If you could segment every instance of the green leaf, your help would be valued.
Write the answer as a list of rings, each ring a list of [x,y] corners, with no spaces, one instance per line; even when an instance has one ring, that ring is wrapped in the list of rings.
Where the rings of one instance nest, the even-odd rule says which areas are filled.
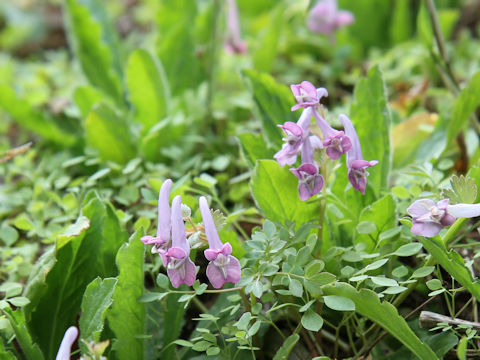
[[[103,4],[100,0],[65,0],[65,10],[69,40],[72,47],[85,75],[91,84],[97,87],[120,104],[122,101],[121,62],[118,39],[112,24],[108,19]]]
[[[17,341],[26,360],[44,360],[44,355],[37,344],[33,342],[33,340],[27,328],[24,316],[20,308],[14,311],[7,307],[3,311],[9,321],[15,335]]]
[[[370,278],[375,285],[380,286],[388,286],[386,287],[398,286],[398,284],[396,280],[380,276],[372,276]]]
[[[164,73],[160,63],[145,50],[141,49],[136,49],[130,56],[127,63],[126,72],[126,83],[128,88],[130,100],[135,109],[134,120],[143,125],[143,134],[149,131],[154,125],[162,120],[167,114],[167,105],[168,89]]]
[[[258,46],[253,55],[253,68],[259,71],[267,73],[270,72],[276,59],[279,38],[284,27],[284,19],[285,5],[279,2],[279,5],[270,11],[269,14],[268,24],[262,27],[265,31],[264,35],[260,38]]]
[[[319,209],[319,203],[308,203],[300,200],[298,194],[298,180],[287,168],[281,168],[274,160],[258,160],[252,176],[251,185],[253,196],[258,206],[266,217],[272,221],[277,221],[283,223],[287,221],[294,221],[298,224],[303,224],[318,217]]]
[[[345,297],[354,302],[356,311],[361,315],[366,317],[379,325],[403,344],[419,358],[422,360],[429,360],[438,359],[434,352],[424,343],[420,341],[413,331],[409,327],[404,319],[398,313],[396,308],[391,304],[387,302],[380,302],[377,294],[371,290],[363,289],[358,291],[353,287],[345,283],[337,283],[332,286],[327,286],[323,289],[325,294]]]
[[[265,159],[272,159],[275,152],[269,147],[267,145],[262,135],[261,134],[247,133],[243,133],[238,135],[241,147],[242,153],[246,160],[250,168],[255,167],[256,160]]]
[[[25,306],[30,303],[30,301],[29,299],[25,297],[19,296],[20,297],[16,297],[8,298],[7,301],[13,305],[17,307],[21,307]]]
[[[282,142],[282,137],[281,132],[277,125],[289,121],[295,122],[298,120],[296,114],[291,112],[291,107],[296,103],[294,98],[287,86],[278,84],[270,75],[257,72],[253,70],[243,70],[243,74],[249,81],[251,91],[257,108],[262,125],[263,132],[268,143],[272,144],[280,150]]]
[[[289,291],[291,292],[293,296],[300,297],[302,297],[303,293],[303,287],[300,281],[295,279],[290,279],[289,287]]]
[[[114,227],[119,225],[111,222],[107,209],[96,196],[95,193],[90,193],[85,196],[85,204],[82,209],[83,215],[87,217],[90,223],[88,229],[81,231],[78,236],[59,237],[55,247],[46,252],[37,265],[27,283],[25,294],[32,302],[23,308],[29,329],[33,337],[38,343],[47,358],[54,358],[66,329],[75,323],[77,314],[80,310],[81,300],[87,285],[98,276],[106,277],[115,275],[110,267],[106,266],[106,260],[111,252],[116,252],[115,246],[122,237],[117,236],[122,232]],[[80,224],[84,220],[79,220]]]
[[[385,86],[381,72],[378,66],[374,66],[368,73],[367,78],[361,79],[355,87],[354,94],[354,101],[350,110],[351,119],[356,128],[362,148],[363,155],[366,160],[378,160],[380,163],[368,170],[370,174],[368,178],[367,184],[371,186],[378,198],[381,190],[387,188],[392,158],[390,144],[391,117],[389,109],[387,105],[387,98]]]
[[[473,77],[465,88],[461,92],[455,103],[450,121],[447,124],[447,140],[446,149],[450,149],[451,144],[459,132],[463,130],[467,124],[469,118],[475,110],[480,104],[480,98],[478,95],[480,92],[480,70]]]
[[[73,96],[75,103],[79,109],[83,118],[86,118],[94,106],[102,102],[109,103],[107,104],[113,107],[114,103],[108,100],[111,100],[101,92],[94,87],[88,86],[81,86],[76,88]]]
[[[422,244],[418,243],[411,243],[402,246],[396,250],[393,254],[398,256],[405,257],[412,256],[416,254],[421,250],[422,246]]]
[[[309,308],[303,315],[301,319],[302,326],[306,329],[308,330],[317,332],[318,331],[322,328],[323,324],[323,320],[321,316],[317,313],[310,309]]]
[[[476,299],[480,301],[480,284],[473,279],[470,271],[465,265],[462,257],[458,253],[452,250],[448,253],[445,247],[435,240],[430,238],[418,237],[419,241],[423,244],[424,248],[429,252],[439,265],[443,267],[450,275],[470,292]]]
[[[414,278],[421,278],[425,277],[429,275],[434,271],[435,267],[433,266],[425,266],[427,267],[422,267],[414,271],[414,272],[411,277]]]
[[[442,190],[442,198],[447,198],[450,200],[450,204],[465,203],[471,204],[475,202],[477,195],[477,187],[473,178],[461,176],[453,175],[450,181],[452,189],[446,189]]]
[[[374,222],[370,221],[361,221],[357,226],[357,230],[359,234],[370,234],[376,231],[376,225]]]
[[[291,352],[298,341],[300,337],[298,334],[292,334],[286,339],[282,345],[277,351],[273,359],[274,360],[287,360],[290,353]]]
[[[466,355],[468,342],[468,338],[464,336],[465,337],[462,337],[458,344],[457,349],[457,354],[458,360],[464,360],[466,359]]]
[[[144,247],[140,239],[144,234],[143,229],[139,229],[130,237],[129,242],[124,244],[119,250],[116,257],[116,262],[119,272],[118,281],[113,294],[113,304],[107,311],[107,318],[109,327],[115,335],[115,340],[112,345],[112,351],[116,359],[142,359],[144,351],[143,340],[136,337],[144,334],[145,320],[145,309],[144,304],[137,302],[137,298],[143,294],[143,287],[144,275],[143,271],[144,257]]]
[[[70,146],[76,142],[76,136],[70,131],[66,129],[65,130],[55,123],[54,119],[46,114],[33,108],[26,99],[18,97],[13,88],[7,85],[0,85],[0,108],[10,115],[15,121],[23,127],[39,135],[48,140],[64,146]]]
[[[132,141],[132,137],[125,119],[119,115],[111,108],[105,104],[100,104],[93,109],[88,116],[85,122],[85,126],[87,143],[98,151],[100,156],[104,160],[108,160],[116,162],[120,164],[125,164],[135,156],[135,150]]]
[[[194,40],[195,20],[197,13],[196,5],[190,1],[181,0],[172,2],[165,2],[161,4],[158,13],[159,29],[161,36],[158,37],[157,48],[157,53],[160,60],[164,67],[172,92],[176,94],[188,88],[196,88],[201,79],[200,63],[196,54],[196,45]]]
[[[355,243],[365,243],[367,246],[367,251],[371,251],[376,244],[373,240],[378,241],[381,232],[396,226],[395,207],[395,202],[390,194],[381,198],[372,204],[363,209],[359,218],[359,225],[364,224],[373,223],[377,229],[367,234],[360,233],[355,239]],[[373,230],[373,225],[370,224],[368,231]]]
[[[79,323],[81,338],[88,343],[93,342],[98,343],[100,340],[100,335],[104,327],[104,322],[107,310],[113,302],[112,296],[117,283],[117,279],[113,278],[102,279],[98,277],[88,285],[83,296],[81,307],[82,312]],[[79,340],[79,344],[83,352],[87,352],[88,351],[84,343]]]
[[[343,296],[333,295],[328,295],[323,298],[326,306],[334,310],[341,311],[355,311],[355,304],[352,300],[348,298]]]

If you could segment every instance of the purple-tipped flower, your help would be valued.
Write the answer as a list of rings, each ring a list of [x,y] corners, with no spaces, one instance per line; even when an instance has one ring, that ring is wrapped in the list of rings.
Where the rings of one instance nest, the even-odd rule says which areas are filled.
[[[74,326],[70,326],[66,331],[63,338],[56,356],[56,360],[70,360],[71,348],[76,339],[78,335],[78,329]]]
[[[438,234],[444,226],[448,226],[454,223],[455,219],[447,210],[449,202],[447,198],[436,203],[430,199],[421,199],[416,201],[407,209],[407,213],[412,216],[413,224],[411,230],[413,234],[420,235],[428,237],[432,237]]]
[[[415,201],[407,210],[408,214],[412,216],[412,222],[413,222],[411,230],[413,234],[428,237],[436,236],[441,231],[443,227],[451,225],[455,222],[456,218],[462,217],[467,218],[477,217],[480,216],[480,204],[461,204],[449,205],[449,199],[444,199],[436,203],[430,199],[421,199]]]
[[[327,154],[332,160],[336,160],[343,154],[347,152],[352,148],[352,144],[350,138],[346,136],[344,132],[333,129],[323,117],[316,111],[314,111],[313,114],[317,123],[321,130],[324,136],[324,140],[323,145],[325,148]]]
[[[207,277],[214,288],[221,288],[227,282],[236,283],[241,279],[241,269],[239,261],[235,257],[231,255],[232,251],[232,247],[228,242],[223,245],[220,239],[212,216],[206,198],[202,196],[199,200],[199,205],[204,225],[206,235],[210,248],[204,251],[205,257],[210,261],[206,270]]]
[[[279,125],[285,133],[285,137],[283,139],[285,142],[281,150],[277,152],[274,157],[282,168],[286,164],[290,165],[295,162],[301,145],[304,139],[304,133],[301,127],[295,123],[291,122],[287,122],[283,125]]]
[[[321,0],[312,8],[308,16],[307,25],[312,32],[324,34],[331,36],[336,29],[353,23],[354,17],[352,13],[348,11],[338,10],[337,0]]]
[[[241,38],[241,34],[239,20],[238,8],[235,0],[227,0],[227,19],[226,21],[227,25],[226,34],[225,49],[229,52],[238,54],[245,53],[247,48],[245,44]]]
[[[196,278],[196,269],[195,264],[189,259],[190,249],[186,236],[185,225],[183,219],[181,207],[181,198],[178,194],[173,200],[172,205],[172,215],[171,219],[172,225],[172,247],[168,249],[165,255],[167,262],[167,273],[173,286],[177,288],[183,283],[192,286]]]
[[[344,127],[346,136],[348,136],[352,144],[351,150],[347,151],[347,156],[348,178],[355,190],[359,191],[363,194],[365,194],[366,183],[366,179],[369,174],[366,169],[377,164],[378,160],[367,161],[363,159],[359,138],[352,123],[348,117],[342,114],[338,116]]]
[[[291,168],[290,170],[298,179],[298,186],[299,198],[304,202],[314,195],[320,192],[323,186],[324,182],[322,175],[318,173],[318,168],[314,161],[313,150],[310,138],[307,138],[302,147],[302,165],[297,168]]]
[[[166,261],[165,254],[171,244],[170,238],[171,224],[171,215],[169,201],[170,191],[172,184],[172,179],[166,179],[163,183],[160,190],[158,202],[158,219],[156,236],[142,236],[141,241],[147,245],[154,245],[152,248],[152,253],[157,252],[162,258],[163,263],[166,267]]]
[[[299,84],[294,84],[290,85],[293,94],[298,104],[294,105],[290,110],[294,111],[302,107],[303,108],[313,107],[319,104],[321,98],[328,95],[327,89],[323,88],[316,89],[314,85],[308,81],[304,81]]]

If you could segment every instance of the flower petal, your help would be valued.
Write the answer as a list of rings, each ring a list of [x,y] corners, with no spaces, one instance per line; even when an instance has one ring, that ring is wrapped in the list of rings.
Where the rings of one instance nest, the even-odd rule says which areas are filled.
[[[56,360],[70,360],[70,358],[71,348],[76,339],[78,335],[78,329],[74,326],[70,326],[66,331],[63,338],[58,351],[56,358]]]
[[[226,283],[236,283],[240,281],[241,275],[241,269],[239,261],[233,256],[229,255],[229,261],[224,270],[214,264],[213,262],[210,262],[206,270],[206,274],[209,280],[213,287],[217,289],[222,287]]]
[[[200,210],[204,225],[205,230],[205,234],[207,238],[209,245],[210,249],[218,250],[216,249],[222,249],[223,245],[219,237],[210,209],[208,205],[207,199],[203,196],[199,200],[199,204]]]

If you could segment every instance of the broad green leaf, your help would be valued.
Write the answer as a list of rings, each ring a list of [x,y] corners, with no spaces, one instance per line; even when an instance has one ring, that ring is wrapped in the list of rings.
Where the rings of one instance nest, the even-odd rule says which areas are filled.
[[[88,86],[82,86],[77,88],[76,88],[73,96],[75,103],[79,109],[83,118],[86,118],[94,106],[102,102],[107,102],[111,107],[113,104],[102,92],[98,90],[94,87]]]
[[[404,319],[398,313],[396,308],[391,304],[387,302],[380,302],[377,294],[371,290],[363,289],[358,291],[353,287],[345,283],[336,283],[335,285],[323,287],[323,290],[326,295],[335,295],[347,298],[354,302],[356,311],[361,315],[366,317],[379,325],[413,352],[416,356],[422,360],[429,360],[438,359],[434,352],[426,344],[421,341],[409,327]]]
[[[371,68],[367,77],[360,80],[355,87],[354,94],[354,100],[350,110],[351,119],[357,131],[362,148],[364,159],[369,160],[378,160],[380,163],[369,169],[370,174],[367,180],[367,184],[371,186],[378,198],[381,190],[387,188],[392,159],[390,141],[391,121],[391,115],[387,103],[388,100],[382,74],[378,66]]]
[[[294,347],[298,341],[300,337],[298,334],[292,334],[286,339],[282,345],[277,351],[273,359],[274,360],[287,360],[291,351],[292,351]]]
[[[277,221],[283,223],[287,221],[294,221],[298,224],[302,224],[314,219],[318,218],[319,210],[319,202],[312,203],[304,202],[299,199],[297,187],[298,187],[298,179],[286,168],[281,168],[274,160],[258,160],[252,176],[251,185],[253,195],[256,202],[266,218],[272,221]]]
[[[116,162],[120,164],[125,164],[135,156],[135,150],[132,141],[132,137],[125,119],[118,114],[111,108],[105,104],[100,104],[93,109],[88,116],[85,122],[85,126],[87,143],[98,151],[100,156],[103,160],[107,160]]]
[[[386,287],[398,286],[398,284],[396,280],[388,278],[381,276],[372,276],[370,278],[375,285],[380,286],[388,286]]]
[[[140,239],[144,234],[143,229],[138,229],[130,238],[128,243],[124,243],[117,253],[116,260],[116,264],[119,272],[118,281],[113,294],[113,304],[107,311],[107,317],[109,328],[113,332],[115,340],[113,341],[112,348],[113,357],[120,360],[125,359],[142,359],[144,352],[144,341],[137,336],[143,335],[145,326],[145,308],[143,303],[139,303],[137,300],[143,293],[143,287],[144,275],[143,271],[144,257],[144,246]]]
[[[309,308],[303,315],[301,319],[302,326],[306,329],[308,330],[317,332],[318,331],[322,328],[323,324],[323,320],[321,316],[317,313],[310,309]]]
[[[480,70],[473,77],[465,88],[461,92],[455,103],[453,110],[452,117],[447,124],[447,142],[446,146],[447,150],[451,144],[459,132],[463,130],[467,124],[469,118],[475,110],[480,104],[480,98],[478,95],[480,92]]]
[[[9,321],[15,335],[16,341],[17,341],[26,360],[44,360],[44,355],[37,344],[33,340],[27,328],[25,320],[24,315],[20,309],[13,311],[8,307],[2,310]]]
[[[445,247],[435,240],[430,238],[418,237],[419,241],[423,244],[424,248],[429,252],[439,265],[443,267],[452,277],[469,291],[476,299],[480,301],[480,284],[473,279],[470,271],[465,265],[462,257],[458,253],[453,250],[448,252]]]
[[[367,251],[372,250],[373,248],[379,240],[380,233],[381,233],[385,230],[390,229],[396,226],[395,213],[395,202],[390,194],[385,196],[386,197],[381,198],[372,204],[366,207],[361,213],[359,219],[359,224],[356,229],[363,224],[374,224],[377,228],[367,234],[360,233],[355,239],[355,243],[365,243],[367,246]],[[373,226],[369,227],[373,229]]]
[[[69,146],[76,142],[76,136],[72,134],[71,130],[64,129],[55,123],[53,118],[40,111],[33,108],[26,99],[19,98],[11,86],[4,85],[0,85],[0,109],[2,109],[19,124],[23,127],[39,135],[48,140],[64,146]]]
[[[253,70],[243,70],[244,76],[249,80],[250,90],[253,96],[260,119],[262,123],[262,127],[264,135],[268,143],[272,144],[280,150],[282,143],[282,135],[280,130],[277,125],[282,124],[288,121],[296,122],[298,119],[298,113],[292,113],[291,108],[296,102],[288,87],[277,83],[274,78],[267,74],[257,72]]]
[[[243,133],[238,135],[239,140],[242,153],[246,160],[250,168],[255,167],[256,161],[263,159],[273,159],[274,151],[272,148],[268,147],[262,135],[261,134],[247,133]]]
[[[343,296],[333,295],[328,295],[323,298],[326,306],[334,310],[341,311],[355,311],[355,304],[352,300],[348,298]]]
[[[113,302],[112,297],[115,287],[117,283],[117,279],[113,278],[107,278],[103,280],[98,277],[88,285],[84,294],[81,306],[82,314],[79,321],[80,334],[82,339],[89,343],[93,341],[97,343],[100,341],[100,335],[104,327],[104,322],[107,310]],[[81,347],[85,353],[87,350],[83,342],[79,341],[80,348]]]
[[[87,217],[90,224],[88,228],[69,236],[59,237],[55,246],[44,254],[37,265],[27,283],[25,294],[32,302],[23,308],[27,323],[32,336],[39,345],[47,358],[53,358],[57,351],[65,330],[70,326],[76,323],[76,317],[80,309],[83,294],[88,284],[98,276],[106,277],[115,275],[111,267],[106,266],[107,255],[111,252],[116,252],[115,245],[122,237],[118,235],[121,231],[113,227],[104,204],[91,192],[85,196],[85,203],[82,209],[83,216]]]
[[[100,0],[65,0],[65,10],[69,40],[72,47],[85,75],[91,84],[102,90],[119,104],[121,104],[123,91],[121,80],[121,62],[118,39],[115,31]]]
[[[194,24],[197,13],[197,9],[196,4],[190,1],[182,0],[168,2],[162,2],[159,9],[157,19],[160,34],[157,44],[157,53],[160,60],[164,67],[169,84],[173,94],[177,94],[188,88],[195,88],[201,80],[201,75],[199,57],[195,54]]]
[[[127,63],[126,72],[126,83],[128,88],[130,100],[135,109],[134,120],[143,125],[143,133],[147,133],[154,125],[162,120],[167,115],[167,104],[168,92],[166,80],[160,63],[145,50],[141,49],[136,49],[130,56]]]
[[[258,46],[253,55],[253,68],[259,71],[267,73],[270,72],[274,64],[276,58],[279,38],[284,27],[284,19],[285,5],[280,2],[278,6],[270,11],[268,22],[269,23],[262,27],[266,31],[258,42]]]

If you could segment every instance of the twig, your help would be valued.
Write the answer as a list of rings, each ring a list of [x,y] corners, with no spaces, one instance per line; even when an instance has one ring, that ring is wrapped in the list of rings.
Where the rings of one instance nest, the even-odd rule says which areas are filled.
[[[450,317],[432,312],[428,311],[421,311],[419,320],[420,322],[420,327],[428,329],[435,327],[439,323],[446,323],[452,325],[466,325],[476,329],[480,329],[480,323],[476,322],[473,322],[461,319],[455,318]]]

